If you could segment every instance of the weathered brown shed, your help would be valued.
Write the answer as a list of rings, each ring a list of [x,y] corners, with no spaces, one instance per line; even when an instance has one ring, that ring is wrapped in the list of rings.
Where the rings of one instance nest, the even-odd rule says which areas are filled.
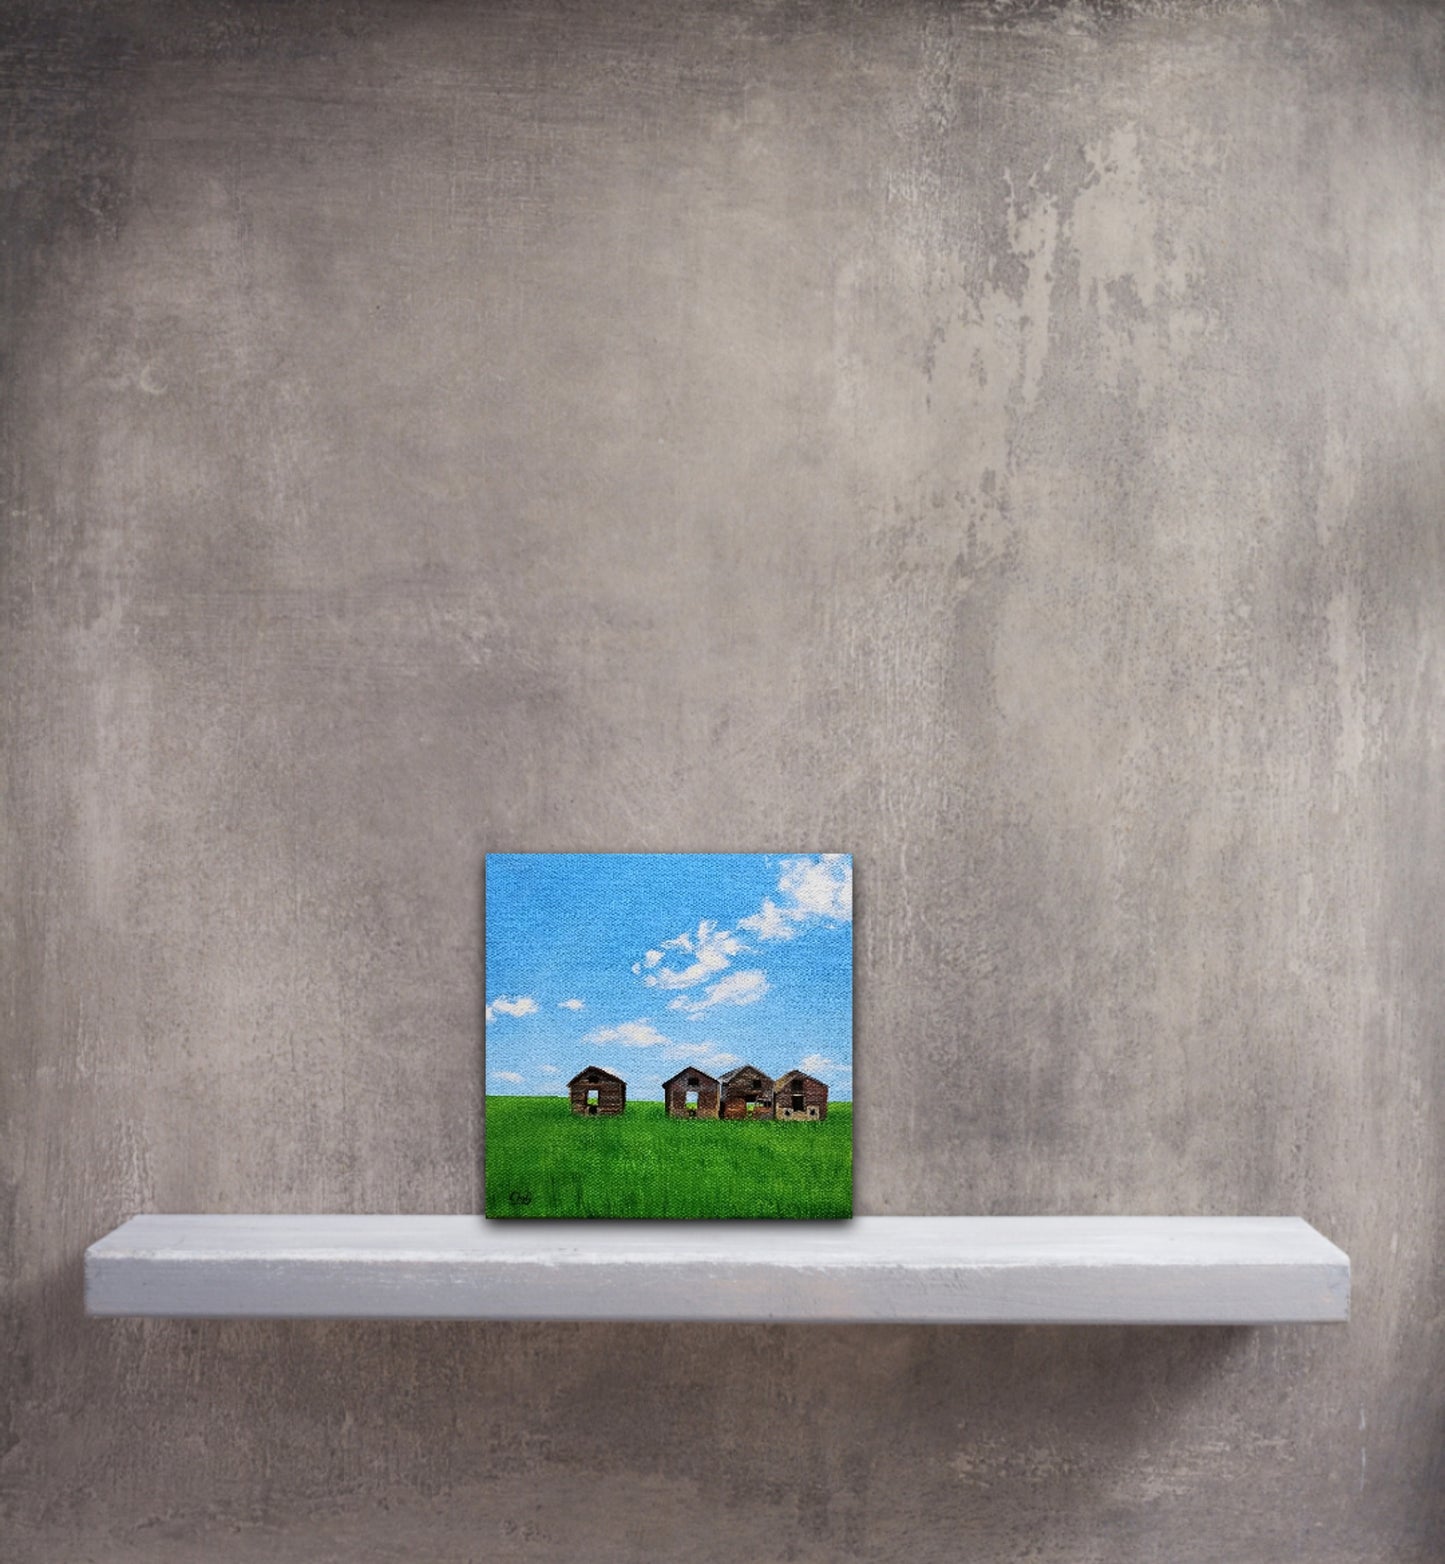
[[[667,1115],[675,1117],[694,1118],[716,1118],[719,1111],[720,1085],[719,1080],[696,1067],[687,1067],[662,1084]]]
[[[799,1070],[794,1070],[777,1079],[774,1089],[775,1116],[779,1121],[823,1120],[827,1113],[828,1087],[825,1083]]]
[[[772,1079],[756,1068],[745,1064],[723,1074],[720,1078],[720,1118],[727,1119],[762,1118],[772,1119],[774,1110],[774,1092]]]
[[[622,1114],[626,1103],[626,1083],[622,1078],[600,1067],[590,1065],[573,1077],[569,1084],[571,1111],[576,1114],[593,1115]]]

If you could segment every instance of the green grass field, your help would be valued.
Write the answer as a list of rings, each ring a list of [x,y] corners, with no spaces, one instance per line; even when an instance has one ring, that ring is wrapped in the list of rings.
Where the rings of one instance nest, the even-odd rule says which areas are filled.
[[[669,1119],[661,1102],[631,1102],[621,1116],[574,1116],[565,1097],[490,1096],[486,1097],[485,1214],[493,1218],[754,1218],[839,1219],[852,1215],[852,1104],[830,1104],[826,1119],[814,1123]]]

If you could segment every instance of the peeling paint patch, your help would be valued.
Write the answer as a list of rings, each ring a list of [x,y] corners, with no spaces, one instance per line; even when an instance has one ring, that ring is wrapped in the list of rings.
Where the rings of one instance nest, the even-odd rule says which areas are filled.
[[[1333,668],[1338,719],[1333,786],[1333,807],[1338,812],[1359,787],[1361,772],[1368,759],[1381,715],[1377,704],[1366,695],[1364,676],[1364,647],[1359,624],[1360,606],[1354,589],[1346,589],[1333,594],[1326,611],[1328,627],[1328,655]]]
[[[1089,172],[1074,201],[1064,235],[1076,258],[1080,305],[1098,329],[1101,354],[1099,377],[1101,388],[1117,393],[1135,385],[1139,402],[1147,406],[1209,330],[1206,314],[1183,303],[1194,277],[1185,249],[1165,236],[1165,226],[1149,190],[1138,126],[1131,120],[1082,148]]]
[[[1054,275],[1053,266],[1059,235],[1060,222],[1057,201],[1051,196],[1038,197],[1031,206],[1022,204],[1015,194],[1010,181],[1009,214],[1009,242],[1014,254],[1027,263],[1027,279],[1018,303],[1018,323],[1021,337],[1022,363],[1019,391],[1026,406],[1036,400],[1050,341],[1050,309]],[[1030,190],[1037,181],[1030,180]]]

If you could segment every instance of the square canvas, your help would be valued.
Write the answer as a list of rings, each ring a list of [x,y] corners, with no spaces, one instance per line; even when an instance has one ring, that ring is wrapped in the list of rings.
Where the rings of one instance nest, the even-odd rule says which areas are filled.
[[[507,854],[486,859],[485,1212],[491,1218],[667,1218],[830,1219],[852,1215],[852,859],[845,854]]]

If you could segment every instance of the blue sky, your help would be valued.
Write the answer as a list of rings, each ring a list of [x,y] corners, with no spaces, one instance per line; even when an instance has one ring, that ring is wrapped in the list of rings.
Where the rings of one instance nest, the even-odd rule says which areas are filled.
[[[661,1099],[661,1082],[688,1064],[717,1075],[745,1061],[775,1076],[799,1067],[827,1082],[834,1100],[852,1099],[852,861],[841,854],[488,854],[486,862],[486,1090],[495,1095],[560,1093],[576,1071],[593,1062],[622,1075],[633,1098]]]

